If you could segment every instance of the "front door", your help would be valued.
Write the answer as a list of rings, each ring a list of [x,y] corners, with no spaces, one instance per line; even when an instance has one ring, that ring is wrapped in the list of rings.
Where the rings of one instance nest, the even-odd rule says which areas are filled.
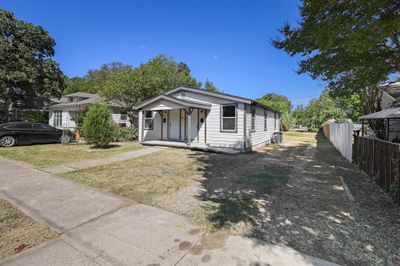
[[[169,111],[169,118],[168,133],[168,138],[172,140],[179,140],[180,138],[180,110],[175,109]]]

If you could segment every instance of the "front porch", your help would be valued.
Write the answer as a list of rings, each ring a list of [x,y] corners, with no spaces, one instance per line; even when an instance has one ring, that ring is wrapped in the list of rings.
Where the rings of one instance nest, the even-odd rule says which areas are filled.
[[[241,152],[240,150],[232,148],[219,147],[215,147],[207,145],[208,144],[202,143],[192,142],[190,145],[186,142],[181,141],[163,140],[148,140],[150,141],[145,141],[141,142],[142,145],[149,146],[160,146],[187,149],[205,151],[220,153],[229,154],[237,154]]]

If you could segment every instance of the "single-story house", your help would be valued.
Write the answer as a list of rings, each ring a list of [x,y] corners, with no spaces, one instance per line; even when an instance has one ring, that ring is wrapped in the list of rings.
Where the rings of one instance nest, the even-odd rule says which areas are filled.
[[[222,93],[209,92],[205,90],[183,87],[179,87],[163,94],[138,104],[135,108],[138,112],[139,120],[139,141],[145,145],[159,145],[216,150],[247,151],[271,142],[274,133],[280,131],[280,112],[250,99]]]
[[[82,92],[78,92],[64,96],[60,99],[60,103],[49,106],[49,125],[53,126],[60,129],[64,129],[75,130],[77,125],[76,124],[76,119],[86,110],[93,104],[97,103],[104,102],[104,99],[97,94],[88,93]],[[114,122],[122,127],[130,127],[131,123],[126,113],[122,112],[122,108],[118,103],[114,102],[108,102],[107,104],[110,108],[112,112],[112,119]]]

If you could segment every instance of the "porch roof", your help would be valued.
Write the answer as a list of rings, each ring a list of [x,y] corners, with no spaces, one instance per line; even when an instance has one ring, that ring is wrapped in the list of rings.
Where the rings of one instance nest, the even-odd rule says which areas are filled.
[[[175,98],[177,97],[168,96],[163,94],[143,102],[135,107],[135,110],[163,110],[183,108],[190,108],[211,109],[211,105],[209,104],[201,103],[185,99]]]
[[[360,119],[387,119],[396,118],[400,118],[400,108],[389,108],[391,109],[387,109],[377,112],[366,115],[360,117]]]

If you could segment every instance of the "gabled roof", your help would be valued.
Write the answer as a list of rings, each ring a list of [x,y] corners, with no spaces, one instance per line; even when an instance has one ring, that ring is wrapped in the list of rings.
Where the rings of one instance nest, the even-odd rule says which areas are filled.
[[[391,109],[387,109],[377,112],[366,115],[360,117],[360,119],[385,119],[396,118],[400,118],[400,108],[389,108]]]
[[[382,90],[392,97],[395,100],[399,98],[400,96],[400,82],[391,82],[393,83],[389,83],[382,85],[381,86]]]
[[[74,109],[93,104],[103,102],[104,100],[102,97],[97,94],[86,93],[82,92],[79,92],[75,93],[63,96],[64,97],[78,97],[87,98],[80,101],[74,102],[63,102],[56,104],[50,106],[49,109],[67,109],[69,108]],[[108,106],[117,107],[122,107],[119,103],[115,101],[112,101],[107,103]]]
[[[135,110],[139,110],[148,105],[159,100],[164,100],[172,102],[189,108],[192,107],[206,109],[210,109],[211,105],[188,100],[174,97],[163,94],[161,95],[160,95],[145,101],[141,103],[135,107]]]
[[[92,93],[81,92],[77,92],[70,94],[62,96],[64,97],[80,97],[84,98],[99,97],[99,95],[97,94]]]
[[[182,91],[188,91],[197,93],[214,97],[226,99],[243,103],[255,105],[267,110],[280,114],[280,112],[276,110],[251,99],[233,95],[224,93],[216,92],[212,92],[201,89],[195,88],[182,87],[178,87],[163,94],[166,95],[170,95],[177,92]]]

